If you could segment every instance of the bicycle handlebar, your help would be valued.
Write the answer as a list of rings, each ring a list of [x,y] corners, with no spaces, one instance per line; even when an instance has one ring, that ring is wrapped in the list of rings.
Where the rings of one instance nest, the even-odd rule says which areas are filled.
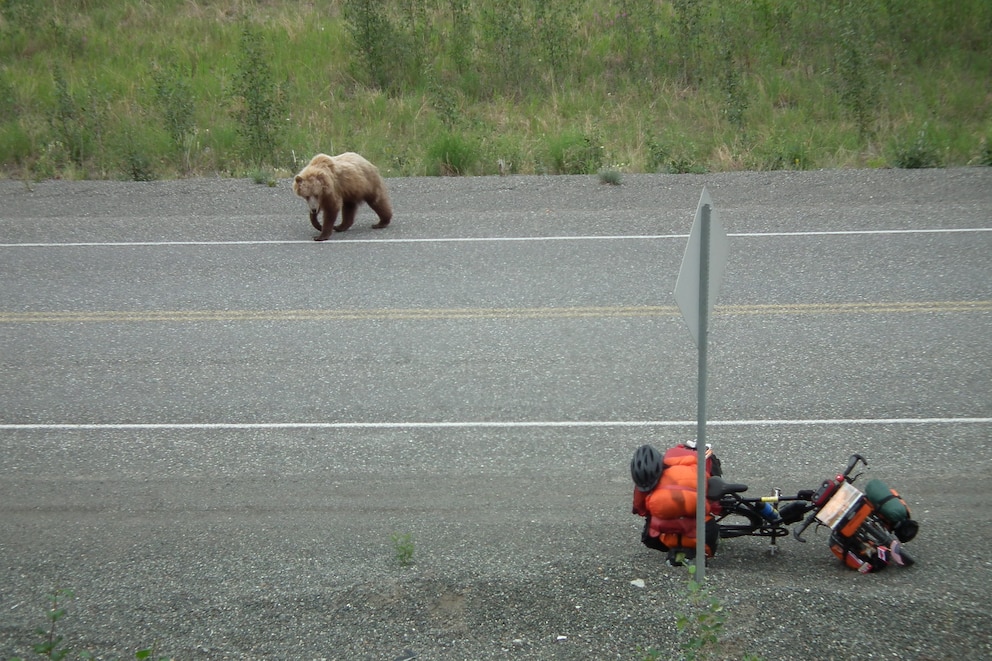
[[[843,474],[845,477],[849,477],[850,473],[856,467],[859,462],[863,464],[866,467],[868,467],[867,461],[859,454],[855,453],[850,456],[848,464]]]
[[[850,456],[847,466],[841,476],[837,476],[837,482],[828,480],[821,489],[821,493],[824,489],[831,488],[830,495],[835,487],[830,487],[831,483],[836,484],[842,480],[849,482],[854,482],[860,474],[851,477],[851,473],[857,466],[860,463],[867,467],[867,461],[859,454],[855,453]],[[804,531],[816,521],[816,516],[819,511],[820,507],[817,507],[800,525],[793,529],[793,536],[799,541],[805,543],[805,540],[801,536]]]

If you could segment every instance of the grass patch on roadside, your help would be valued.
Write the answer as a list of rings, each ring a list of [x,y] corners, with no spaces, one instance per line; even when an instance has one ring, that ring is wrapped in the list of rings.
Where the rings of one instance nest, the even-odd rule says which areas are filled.
[[[962,0],[952,6],[930,0],[799,3],[783,0],[655,2],[651,0],[523,0],[513,3],[485,3],[478,0],[345,0],[312,3],[184,0],[66,3],[55,0],[4,0],[0,12],[0,174],[25,178],[156,178],[214,174],[244,176],[266,169],[295,171],[316,152],[360,151],[389,176],[437,174],[567,173],[596,175],[606,163],[624,163],[626,172],[696,172],[750,169],[987,165],[992,106],[986,83],[992,76],[992,5],[982,0]]]

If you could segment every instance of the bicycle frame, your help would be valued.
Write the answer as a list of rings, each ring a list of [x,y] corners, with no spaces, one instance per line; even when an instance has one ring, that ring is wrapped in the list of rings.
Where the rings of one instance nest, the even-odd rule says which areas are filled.
[[[814,491],[802,491],[792,496],[782,496],[780,489],[775,489],[773,495],[758,497],[745,497],[740,495],[748,490],[748,486],[743,484],[727,483],[717,476],[708,481],[708,498],[718,503],[714,517],[719,529],[720,539],[750,536],[771,538],[769,552],[774,555],[777,551],[777,538],[789,535],[788,525],[799,520],[793,511],[791,516],[784,519],[776,509],[772,509],[770,517],[768,507],[774,508],[780,503],[799,502],[808,503]],[[799,515],[805,514],[809,507],[803,506]]]

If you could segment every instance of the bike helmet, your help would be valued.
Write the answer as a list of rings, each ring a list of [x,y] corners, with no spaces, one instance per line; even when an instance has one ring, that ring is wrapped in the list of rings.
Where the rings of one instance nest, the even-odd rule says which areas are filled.
[[[631,464],[631,476],[638,490],[645,492],[650,491],[657,485],[663,469],[662,456],[657,450],[650,445],[643,445],[635,451]]]

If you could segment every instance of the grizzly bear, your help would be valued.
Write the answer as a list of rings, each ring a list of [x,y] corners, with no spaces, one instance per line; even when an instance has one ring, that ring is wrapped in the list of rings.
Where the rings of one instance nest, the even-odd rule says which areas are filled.
[[[318,153],[294,179],[293,189],[296,194],[306,200],[309,206],[311,225],[320,232],[314,241],[326,241],[335,229],[340,232],[347,231],[354,222],[358,206],[364,201],[379,216],[379,222],[372,228],[383,228],[389,225],[392,217],[392,209],[384,181],[376,167],[358,153],[348,152],[335,156]],[[333,225],[340,210],[342,217],[341,224]],[[318,220],[318,213],[323,210],[323,225]]]

